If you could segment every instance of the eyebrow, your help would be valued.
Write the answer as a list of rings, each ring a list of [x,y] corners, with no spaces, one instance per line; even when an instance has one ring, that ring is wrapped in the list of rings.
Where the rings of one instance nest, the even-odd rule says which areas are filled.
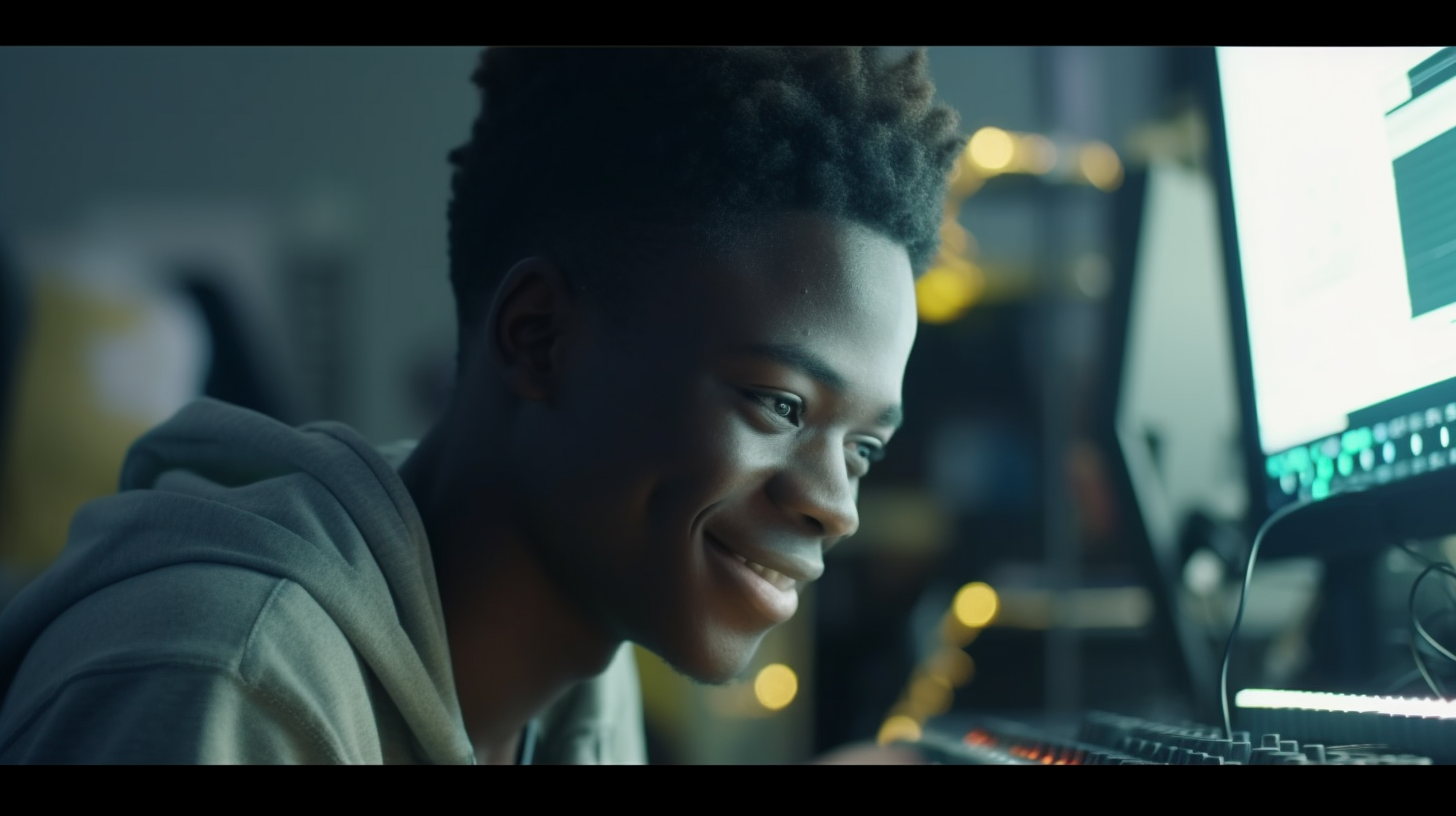
[[[741,353],[766,357],[787,366],[799,369],[832,390],[843,393],[848,390],[848,383],[845,377],[818,356],[799,346],[783,344],[751,344],[736,349]],[[884,410],[876,419],[877,424],[897,429],[903,424],[903,408],[897,404]]]

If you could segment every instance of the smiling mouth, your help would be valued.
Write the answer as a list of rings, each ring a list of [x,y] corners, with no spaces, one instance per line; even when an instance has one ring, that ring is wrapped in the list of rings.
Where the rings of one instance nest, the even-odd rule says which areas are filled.
[[[774,587],[785,592],[795,590],[798,585],[798,581],[779,572],[752,561],[729,549],[729,554],[757,574]]]
[[[755,629],[763,628],[757,624],[777,625],[788,621],[797,610],[799,599],[798,589],[802,582],[798,579],[754,561],[723,544],[710,534],[705,534],[708,550],[713,553],[711,560],[718,568],[717,573],[727,581],[733,592],[755,610]]]

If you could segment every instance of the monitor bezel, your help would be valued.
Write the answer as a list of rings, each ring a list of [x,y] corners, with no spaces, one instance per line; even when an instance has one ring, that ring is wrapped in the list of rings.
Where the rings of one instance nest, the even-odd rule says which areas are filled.
[[[1216,47],[1202,47],[1195,74],[1200,105],[1207,128],[1208,168],[1216,194],[1221,249],[1223,253],[1233,356],[1240,415],[1240,434],[1246,483],[1250,492],[1243,522],[1252,534],[1273,512],[1268,502],[1263,449],[1260,441],[1257,402],[1255,396],[1253,369],[1232,185],[1231,166],[1228,151],[1222,92]]]

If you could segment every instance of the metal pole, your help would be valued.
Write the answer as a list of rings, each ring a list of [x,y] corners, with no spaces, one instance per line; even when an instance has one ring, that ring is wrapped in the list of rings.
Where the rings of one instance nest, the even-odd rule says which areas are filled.
[[[1085,208],[1095,203],[1072,188],[1048,187],[1041,310],[1043,479],[1044,483],[1044,557],[1054,599],[1053,618],[1046,640],[1046,711],[1054,717],[1074,712],[1078,707],[1082,682],[1080,639],[1069,600],[1080,582],[1080,546],[1069,482],[1068,457],[1072,441],[1075,353],[1067,283],[1075,239],[1073,235]],[[1096,118],[1102,102],[1098,52],[1091,47],[1049,47],[1041,50],[1042,95],[1048,131],[1082,139],[1098,131]]]

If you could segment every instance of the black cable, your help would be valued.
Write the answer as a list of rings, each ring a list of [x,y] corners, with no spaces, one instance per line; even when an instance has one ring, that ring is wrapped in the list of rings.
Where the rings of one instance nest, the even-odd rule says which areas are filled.
[[[1250,548],[1238,606],[1228,638],[1221,667],[1220,686],[1220,699],[1226,735],[1233,734],[1227,683],[1233,648],[1242,621],[1252,575],[1259,549],[1266,534],[1276,523],[1310,502],[1298,502],[1281,508],[1270,516],[1261,526]],[[1448,564],[1427,559],[1404,543],[1397,543],[1398,547],[1425,566],[1412,585],[1408,603],[1413,632],[1441,656],[1456,664],[1456,655],[1436,641],[1421,624],[1415,610],[1415,601],[1420,585],[1431,572],[1439,572],[1448,578],[1456,579],[1456,569]],[[1412,654],[1420,674],[1434,693],[1443,698],[1447,696],[1428,669],[1417,645],[1417,640],[1414,636],[1411,640]]]
[[[1456,656],[1432,637],[1422,624],[1416,612],[1416,600],[1421,583],[1433,572],[1438,572],[1449,578],[1456,578],[1456,570],[1447,564],[1436,562],[1429,562],[1412,584],[1408,600],[1408,606],[1411,626],[1414,633],[1440,655],[1452,663],[1456,663]],[[1425,659],[1421,654],[1416,637],[1411,637],[1412,657],[1421,675],[1434,694],[1444,699],[1449,697],[1426,665]]]
[[[1238,606],[1228,638],[1222,663],[1220,681],[1220,699],[1225,729],[1225,735],[1229,737],[1233,734],[1228,693],[1228,675],[1234,643],[1243,616],[1252,574],[1258,551],[1266,534],[1276,523],[1310,502],[1297,502],[1285,506],[1274,512],[1261,526],[1256,535],[1250,548]]]
[[[1432,572],[1438,572],[1446,577],[1456,579],[1456,569],[1447,563],[1426,558],[1404,541],[1395,545],[1425,568],[1412,583],[1408,601],[1408,612],[1412,634],[1410,646],[1417,673],[1435,695],[1444,699],[1448,697],[1435,675],[1429,668],[1420,652],[1419,641],[1424,641],[1438,655],[1456,665],[1456,655],[1437,641],[1423,625],[1417,613],[1416,602],[1420,586]],[[1442,584],[1443,588],[1448,599],[1456,605],[1456,597],[1449,584]]]
[[[1413,683],[1420,683],[1426,688],[1430,688],[1430,683],[1425,682],[1425,674],[1419,669],[1411,669],[1383,687],[1382,695],[1401,695]],[[1449,618],[1456,615],[1456,609],[1438,609],[1426,620],[1430,623],[1430,618]],[[1418,636],[1413,624],[1411,630],[1411,643],[1415,644]]]
[[[1404,552],[1423,567],[1429,567],[1433,564],[1446,562],[1427,558],[1412,547],[1410,542],[1398,542],[1395,546]],[[1453,606],[1456,607],[1456,593],[1449,584],[1443,582],[1442,587],[1446,596]]]
[[[1423,674],[1420,669],[1416,668],[1403,673],[1395,680],[1383,688],[1380,694],[1384,696],[1393,695],[1399,695],[1413,683],[1419,683],[1428,687]],[[1456,609],[1446,608],[1435,611],[1427,620],[1431,617],[1451,617],[1456,616]],[[1412,625],[1411,639],[1413,643],[1418,636]]]

